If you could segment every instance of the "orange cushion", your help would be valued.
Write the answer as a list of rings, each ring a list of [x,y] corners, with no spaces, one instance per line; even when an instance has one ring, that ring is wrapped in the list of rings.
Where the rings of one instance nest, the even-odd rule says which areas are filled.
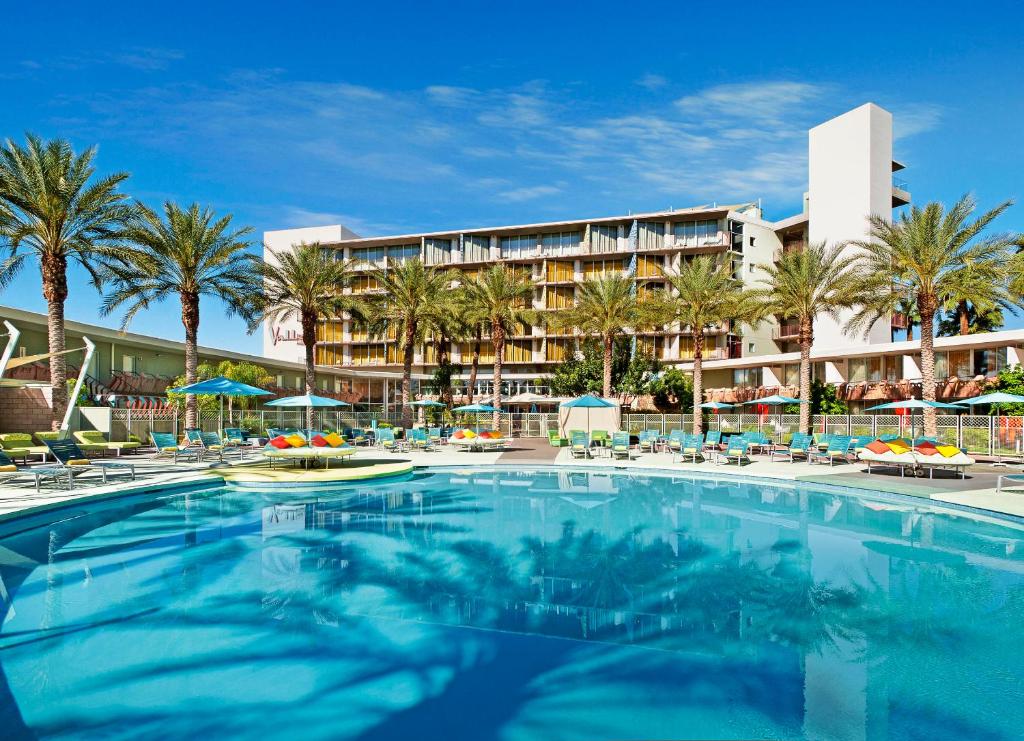
[[[453,435],[454,440],[455,439],[462,439],[466,436],[465,435],[464,431],[460,429],[456,431]]]
[[[290,446],[296,448],[305,447],[307,443],[304,437],[298,434],[293,434],[286,437],[285,439]]]
[[[333,432],[323,437],[329,446],[334,447],[340,447],[346,444],[345,440],[337,432]]]
[[[318,434],[311,438],[310,443],[315,447],[328,447],[329,445],[328,441],[326,440],[324,436]]]
[[[931,456],[939,453],[935,445],[921,445],[915,450],[920,454],[927,456]]]
[[[494,439],[501,439],[502,437],[502,433],[498,431],[492,431],[491,434],[491,438]]]
[[[292,447],[285,437],[280,435],[270,440],[269,444],[274,447],[278,449],[286,449]]]
[[[880,440],[877,439],[865,446],[867,450],[877,454],[883,454],[889,451],[889,446]]]

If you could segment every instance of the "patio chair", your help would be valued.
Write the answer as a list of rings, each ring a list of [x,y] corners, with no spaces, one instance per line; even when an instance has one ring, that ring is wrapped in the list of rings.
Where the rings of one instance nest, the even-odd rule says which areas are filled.
[[[641,452],[655,452],[659,433],[657,430],[644,430],[639,432],[638,437],[638,450]]]
[[[428,437],[431,443],[438,446],[443,443],[443,436],[441,427],[429,427],[427,430]]]
[[[590,457],[590,442],[589,438],[585,432],[578,430],[573,430],[570,434],[570,451],[573,458],[585,458]]]
[[[370,443],[370,439],[364,430],[359,428],[352,428],[347,430],[344,436],[353,446],[366,445],[367,447]]]
[[[721,445],[722,439],[722,434],[720,430],[708,431],[705,435],[703,447],[705,449],[716,449]]]
[[[156,452],[153,459],[164,457],[171,457],[176,464],[180,458],[194,460],[198,463],[201,459],[201,449],[197,447],[187,445],[183,446],[178,445],[174,435],[170,433],[163,433],[151,432],[150,437]]]
[[[742,437],[747,440],[749,448],[758,448],[762,452],[767,452],[772,444],[770,438],[756,431],[743,432]]]
[[[680,452],[680,461],[689,457],[692,463],[696,463],[696,459],[699,455],[704,460],[703,450],[704,442],[704,436],[701,434],[687,434],[683,436]]]
[[[724,451],[719,458],[726,464],[734,459],[739,467],[744,460],[751,462],[748,451],[749,446],[749,442],[741,436],[733,436],[729,440]]]
[[[241,428],[224,428],[224,439],[226,443],[236,445],[241,445],[245,443],[247,438],[245,434]]]
[[[58,483],[61,475],[67,475],[70,487],[71,475],[64,467],[57,465],[45,465],[22,469],[19,469],[5,452],[0,451],[0,481],[5,482],[23,477],[34,477],[36,491],[40,492],[42,480],[51,478]]]
[[[49,454],[49,449],[44,445],[34,445],[32,433],[5,433],[0,435],[0,449],[11,458],[22,458],[27,464],[29,455],[39,455],[44,462]]]
[[[381,449],[393,452],[397,452],[399,448],[396,440],[394,428],[378,428],[376,435],[377,444]]]
[[[813,444],[813,440],[811,435],[802,433],[794,433],[788,445],[775,446],[771,451],[771,459],[778,457],[788,458],[789,462],[794,462],[798,456],[807,459],[811,451]]]
[[[548,430],[549,446],[558,448],[567,446],[569,442],[568,438],[561,437],[557,429]]]
[[[141,447],[141,443],[137,438],[132,439],[134,436],[129,435],[129,441],[115,442],[107,441],[103,432],[96,430],[90,430],[88,431],[76,431],[73,435],[80,447],[87,451],[93,446],[102,445],[104,451],[113,451],[116,456],[120,456],[123,451],[136,451]]]
[[[624,458],[628,460],[632,458],[630,443],[630,436],[628,432],[614,432],[611,439],[611,452],[613,459]]]
[[[420,429],[411,429],[407,435],[407,439],[411,448],[426,451],[437,450],[432,442],[426,430]]]
[[[134,464],[109,462],[97,462],[86,458],[85,454],[75,442],[69,439],[47,440],[46,445],[57,461],[55,468],[63,469],[68,475],[68,489],[74,489],[74,478],[89,471],[100,471],[102,478],[102,483],[107,484],[108,473],[127,473],[133,481],[135,477],[135,469]]]
[[[681,452],[682,449],[683,431],[679,429],[674,429],[669,432],[668,445],[669,452],[673,453],[673,454]]]
[[[225,444],[219,435],[215,432],[199,432],[198,438],[199,444],[203,451],[204,455],[208,452],[218,456],[222,463],[226,453],[236,453],[240,461],[243,456],[243,451],[239,446]]]
[[[809,457],[809,462],[816,462],[820,460],[828,460],[831,467],[837,459],[843,462],[849,462],[849,456],[851,452],[851,440],[850,436],[838,435],[833,435],[829,441],[828,446],[824,451],[818,450],[812,451]]]

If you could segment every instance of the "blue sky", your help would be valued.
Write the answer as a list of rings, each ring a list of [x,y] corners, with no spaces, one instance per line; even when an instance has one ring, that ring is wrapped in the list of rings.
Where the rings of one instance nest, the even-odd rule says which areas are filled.
[[[1024,197],[1023,99],[1019,77],[1024,51],[1007,33],[1022,26],[1024,12],[1012,3],[991,2],[979,7],[859,2],[823,12],[821,3],[630,3],[481,2],[337,4],[248,2],[244,3],[20,3],[6,7],[0,57],[0,136],[20,138],[25,130],[68,138],[78,147],[99,144],[99,169],[132,173],[126,191],[153,206],[166,199],[209,204],[257,230],[342,222],[361,235],[611,214],[761,197],[769,219],[797,212],[806,182],[806,128],[869,100],[896,115],[896,153],[916,202],[953,199],[972,190],[983,206]],[[210,299],[202,305],[201,343],[259,353],[260,343]],[[175,304],[167,304],[135,319],[132,330],[180,339],[183,335]],[[44,311],[37,270],[32,268],[0,297],[0,303]],[[73,274],[68,318],[95,322],[99,297],[79,273]],[[1024,205],[1017,205],[999,223],[1001,229],[1024,230]]]

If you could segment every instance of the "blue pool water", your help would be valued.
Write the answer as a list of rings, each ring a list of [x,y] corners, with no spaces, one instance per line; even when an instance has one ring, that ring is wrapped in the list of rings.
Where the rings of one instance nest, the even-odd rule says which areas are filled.
[[[618,473],[450,469],[312,494],[214,489],[73,508],[41,520],[10,524],[0,536],[0,738],[560,739],[777,738],[852,739],[1018,739],[1024,726],[1024,526],[901,500],[848,497],[812,487],[681,476]]]

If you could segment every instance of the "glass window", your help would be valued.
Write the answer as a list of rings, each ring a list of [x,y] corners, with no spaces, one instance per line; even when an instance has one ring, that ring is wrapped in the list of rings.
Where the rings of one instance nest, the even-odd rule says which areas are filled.
[[[446,238],[444,239],[426,239],[424,242],[424,254],[425,262],[430,265],[447,264],[452,263],[452,241]]]
[[[787,364],[782,367],[781,377],[783,385],[798,387],[800,382],[800,366],[797,364]]]
[[[999,348],[995,349],[990,349],[976,350],[974,353],[974,367],[976,375],[993,376],[997,375],[1000,370],[1006,367],[1007,352],[1006,348]]]
[[[570,262],[557,262],[551,261],[547,263],[547,269],[546,278],[548,282],[565,282],[574,280],[574,263]]]
[[[571,287],[547,287],[545,307],[551,309],[557,309],[572,308],[574,301],[574,289]]]
[[[757,368],[733,369],[733,383],[734,387],[760,387],[762,384],[762,368],[758,367]]]
[[[384,247],[376,247],[372,248],[360,248],[352,250],[352,259],[378,267],[383,267],[386,250]]]
[[[614,252],[617,248],[618,230],[617,226],[600,225],[591,227],[590,236],[590,244],[592,252]]]
[[[525,256],[531,256],[535,253],[537,242],[537,235],[514,235],[500,238],[501,253],[502,259],[514,259]]]
[[[636,277],[660,277],[664,274],[663,271],[664,259],[662,255],[641,255],[637,257],[636,268]]]
[[[557,233],[545,234],[542,237],[542,250],[545,255],[561,255],[574,254],[578,251],[581,238],[580,232],[561,232]]]
[[[637,247],[642,250],[647,249],[659,249],[665,246],[664,242],[665,226],[664,222],[638,222],[638,232]]]
[[[470,235],[465,235],[463,238],[463,259],[467,262],[473,262],[486,261],[490,259],[490,240],[488,236]]]
[[[403,263],[409,260],[420,257],[420,247],[417,243],[408,245],[392,246],[387,249],[387,256],[389,262]]]
[[[584,279],[595,278],[606,273],[621,272],[626,268],[623,260],[619,259],[617,260],[597,260],[584,263],[583,267]]]

